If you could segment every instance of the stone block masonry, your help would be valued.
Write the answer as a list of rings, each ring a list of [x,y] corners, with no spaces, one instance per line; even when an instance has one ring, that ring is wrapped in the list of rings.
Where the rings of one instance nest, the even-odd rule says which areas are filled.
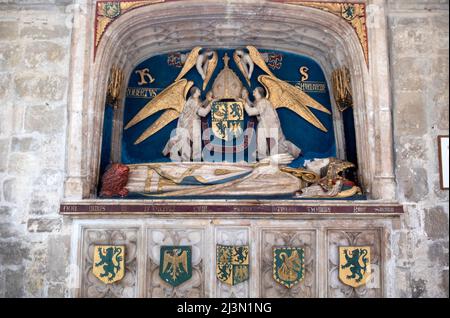
[[[68,87],[70,72],[78,72],[70,69],[73,0],[0,0],[0,297],[69,297],[69,273],[74,270],[69,264],[72,218],[59,215],[59,204],[63,197],[66,160],[67,114]],[[440,189],[437,155],[437,135],[448,135],[449,125],[448,117],[449,77],[448,73],[449,41],[448,27],[449,5],[447,0],[387,0],[376,2],[385,4],[387,14],[394,140],[397,190],[399,202],[405,206],[405,212],[397,229],[392,232],[394,270],[386,274],[396,287],[390,297],[448,297],[448,266],[449,192]],[[369,5],[375,1],[367,0]]]

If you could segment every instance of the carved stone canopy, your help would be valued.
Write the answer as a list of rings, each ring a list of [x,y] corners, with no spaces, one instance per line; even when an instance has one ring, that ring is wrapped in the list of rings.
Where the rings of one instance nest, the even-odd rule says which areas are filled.
[[[214,98],[221,99],[237,99],[241,97],[243,85],[238,76],[230,69],[228,64],[230,59],[226,53],[224,57],[224,67],[217,76],[213,84],[212,91]]]

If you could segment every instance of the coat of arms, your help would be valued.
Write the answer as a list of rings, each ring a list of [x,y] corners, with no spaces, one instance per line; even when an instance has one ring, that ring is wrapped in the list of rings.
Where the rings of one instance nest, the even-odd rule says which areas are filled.
[[[215,136],[221,139],[228,141],[232,139],[241,135],[243,131],[244,127],[244,108],[242,102],[234,101],[215,101],[212,105],[211,109],[212,123],[212,129]]]
[[[120,3],[116,2],[108,2],[104,4],[103,11],[104,16],[105,16],[112,19],[117,17],[121,14],[121,10]]]
[[[233,246],[217,245],[216,254],[217,262],[216,266],[216,270],[217,278],[221,281],[227,284],[231,285],[235,285],[248,280],[249,276],[249,246]]]
[[[304,249],[297,247],[283,247],[279,248],[273,248],[273,276],[276,281],[286,287],[291,288],[302,280],[304,276]]]
[[[159,273],[161,278],[167,283],[175,287],[190,279],[192,276],[192,263],[191,258],[192,252],[190,246],[162,246],[160,252],[160,269]]]
[[[365,284],[369,277],[371,273],[370,258],[370,247],[366,246],[358,246],[356,247],[339,247],[339,277],[342,282],[347,285],[354,287],[358,287]]]
[[[125,271],[125,246],[102,245],[94,247],[93,268],[93,275],[106,284],[111,284],[115,282],[119,281],[124,277]]]

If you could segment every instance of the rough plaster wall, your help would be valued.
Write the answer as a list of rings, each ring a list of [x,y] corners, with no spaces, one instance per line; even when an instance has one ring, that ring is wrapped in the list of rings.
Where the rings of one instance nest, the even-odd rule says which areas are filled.
[[[58,205],[63,192],[67,85],[69,70],[70,26],[71,0],[0,0],[0,297],[63,297],[67,295],[70,228],[69,220],[58,216]],[[389,13],[391,65],[393,92],[395,144],[399,198],[408,208],[395,239],[397,267],[395,280],[399,297],[425,297],[448,296],[448,191],[439,191],[436,135],[448,133],[448,1],[389,0]]]
[[[70,57],[70,10],[67,6],[68,1],[10,1],[0,0],[0,297],[61,297],[65,295],[66,285],[69,241],[68,220],[64,220],[58,214],[58,205],[63,192],[65,154],[67,89]],[[59,5],[45,5],[55,2]]]
[[[396,174],[398,186],[399,201],[406,206],[401,228],[396,235],[396,275],[397,297],[448,297],[448,272],[449,190],[442,191],[439,184],[437,135],[448,135],[449,123],[448,99],[449,95],[449,64],[448,1],[430,0],[431,1],[389,0],[390,56],[393,104]]]

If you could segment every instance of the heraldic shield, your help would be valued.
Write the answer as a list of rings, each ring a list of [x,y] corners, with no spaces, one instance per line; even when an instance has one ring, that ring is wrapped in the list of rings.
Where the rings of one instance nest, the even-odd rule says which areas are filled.
[[[348,247],[339,247],[339,279],[345,284],[354,287],[358,287],[365,284],[369,278],[371,273],[370,258],[370,247],[366,246],[352,246]]]
[[[297,247],[282,247],[278,248],[273,248],[273,278],[279,283],[287,288],[291,288],[302,280],[304,276],[304,249]]]
[[[249,246],[233,246],[217,245],[216,252],[216,274],[218,279],[223,282],[230,285],[235,285],[248,280],[249,276]]]
[[[244,129],[244,108],[242,102],[234,101],[214,101],[211,108],[212,124],[212,130],[215,136],[221,139],[228,141],[232,140],[232,139],[241,135]]]
[[[111,284],[115,282],[119,281],[124,277],[125,273],[125,246],[103,245],[97,245],[94,247],[93,268],[93,275],[106,284]]]
[[[192,276],[192,258],[191,260],[192,251],[191,246],[162,246],[160,250],[160,269],[159,274],[162,280],[171,285],[175,287],[190,279]]]

